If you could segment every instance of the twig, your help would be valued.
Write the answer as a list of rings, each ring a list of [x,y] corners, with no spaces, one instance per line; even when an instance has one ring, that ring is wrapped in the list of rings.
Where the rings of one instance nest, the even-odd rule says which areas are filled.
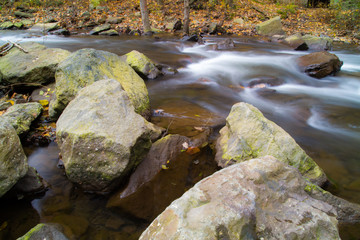
[[[11,43],[7,43],[3,45],[0,47],[0,56],[5,56],[11,49],[11,48],[15,45]]]
[[[18,48],[25,53],[30,53],[24,49],[18,44],[9,40],[10,43],[14,45],[14,46]]]

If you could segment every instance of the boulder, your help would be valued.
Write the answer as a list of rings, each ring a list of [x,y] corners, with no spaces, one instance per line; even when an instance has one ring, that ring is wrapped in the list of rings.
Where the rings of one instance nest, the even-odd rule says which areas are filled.
[[[34,16],[33,14],[19,11],[15,11],[14,14],[16,17],[21,18],[33,18]]]
[[[153,144],[149,152],[131,176],[126,188],[114,194],[108,201],[107,206],[113,210],[119,209],[124,212],[141,219],[152,220],[159,214],[175,199],[181,196],[186,188],[191,187],[194,183],[216,171],[216,164],[209,161],[209,156],[206,152],[206,148],[202,149],[200,146],[205,142],[202,140],[197,143],[186,137],[178,135],[168,135]]]
[[[25,25],[21,22],[18,22],[14,23],[14,26],[18,29],[22,29],[24,26]]]
[[[42,111],[43,108],[41,104],[36,102],[31,102],[33,103],[16,104],[7,109],[7,110],[1,117],[7,121],[13,126],[16,131],[17,134],[19,135],[28,131],[29,131],[31,123],[39,116]]]
[[[21,22],[24,28],[28,28],[32,26],[34,24],[33,21],[27,19],[23,19],[22,21],[21,19]]]
[[[299,51],[300,50],[308,50],[309,48],[306,43],[302,38],[301,34],[295,34],[290,36],[284,39],[285,43],[291,47],[295,50]]]
[[[20,179],[26,174],[28,170],[28,166],[27,159],[22,148],[20,140],[15,130],[7,121],[0,117],[0,180],[0,198],[17,183],[16,182]]]
[[[213,34],[222,33],[223,31],[222,26],[221,28],[221,24],[220,24],[213,22],[209,25],[209,34]]]
[[[48,185],[38,173],[35,168],[31,167],[29,167],[28,171],[24,177],[22,178],[15,184],[14,189],[17,194],[17,196],[21,195],[30,196],[37,194],[40,194],[45,192],[48,186]]]
[[[261,112],[255,106],[242,102],[233,106],[229,115],[226,120],[226,126],[220,130],[220,136],[216,145],[216,155],[215,159],[222,168],[232,164],[268,155],[274,156],[277,159],[297,168],[304,176],[314,183],[320,185],[324,184],[327,179],[323,171],[305,152],[287,132],[273,122],[265,118]]]
[[[99,35],[114,36],[118,36],[119,34],[116,30],[112,29],[105,31],[99,33]]]
[[[331,74],[335,74],[336,72],[340,71],[341,67],[343,64],[336,55],[325,51],[321,51],[323,52],[316,52],[305,55],[300,57],[296,59],[296,61],[300,69],[307,74],[312,77],[318,78],[322,78],[326,76]]]
[[[41,239],[52,240],[68,240],[68,239],[61,231],[62,227],[60,225],[54,224],[44,223],[40,223],[28,231],[25,235],[17,239],[18,240],[37,240]]]
[[[150,138],[155,128],[148,122],[134,111],[134,108],[126,93],[119,82],[113,79],[104,80],[98,81],[80,90],[76,98],[71,101],[57,121],[57,141],[60,148],[66,174],[71,181],[79,184],[83,189],[88,191],[103,192],[111,191],[139,163],[150,148],[152,143]],[[162,131],[158,131],[159,136]]]
[[[240,17],[236,18],[232,21],[235,23],[241,25],[242,25],[246,22],[241,18]]]
[[[126,55],[126,61],[139,75],[144,77],[146,78],[153,79],[159,76],[161,73],[154,62],[142,53],[139,52],[135,50],[134,50],[124,55],[124,59]]]
[[[0,102],[0,111],[2,111],[6,110],[13,105],[9,102]]]
[[[109,52],[92,49],[82,49],[73,53],[64,61],[60,64],[56,72],[56,90],[50,103],[49,112],[50,117],[54,119],[58,118],[63,110],[67,105],[76,95],[80,89],[96,81],[104,79],[115,79],[120,82],[123,88],[127,93],[131,101],[135,108],[136,112],[147,118],[150,116],[150,106],[147,89],[144,82],[129,65],[122,61],[118,55]]]
[[[57,30],[51,31],[51,33],[49,34],[57,35],[70,36],[71,34],[69,30],[62,28]]]
[[[226,50],[231,49],[235,47],[235,44],[233,40],[229,38],[230,39],[226,39],[219,42],[214,45],[214,50]]]
[[[356,224],[360,223],[360,205],[353,203],[349,202],[346,200],[333,195],[329,192],[326,191],[322,189],[318,186],[310,183],[308,183],[305,188],[305,191],[312,197],[321,201],[323,201],[334,207],[337,213],[337,219],[339,222],[339,224]]]
[[[256,29],[259,34],[268,36],[279,35],[284,35],[285,33],[282,28],[282,24],[281,21],[280,16],[278,16],[261,23],[256,26]]]
[[[92,29],[89,34],[92,35],[97,35],[101,32],[105,31],[110,30],[111,26],[110,24],[104,24],[99,26],[98,26]]]
[[[192,42],[196,42],[200,44],[203,44],[204,43],[203,39],[200,35],[194,34],[195,35],[187,36],[187,35],[182,38],[182,41]]]
[[[330,50],[332,49],[333,43],[332,39],[328,37],[318,37],[310,35],[306,35],[302,37],[305,42],[308,46],[310,50]]]
[[[167,23],[165,27],[167,30],[174,31],[181,30],[182,26],[182,22],[181,19],[176,19],[178,20],[173,20]]]
[[[296,169],[270,156],[266,156],[258,159],[254,159],[234,165],[219,171],[198,183],[180,198],[176,200],[150,224],[140,237],[139,240],[152,239],[238,239],[340,239],[337,227],[336,213],[333,207],[324,202],[315,199],[309,196],[305,191],[306,182]]]
[[[14,27],[14,25],[11,21],[7,21],[0,24],[0,29],[10,29]]]
[[[29,31],[40,32],[45,32],[43,33],[49,32],[55,30],[57,30],[59,28],[59,24],[58,22],[55,22],[51,23],[38,23],[32,26],[29,30]]]
[[[43,45],[33,42],[25,42],[20,44],[22,48],[29,52],[25,53],[18,48],[15,47],[10,50],[8,54],[0,58],[0,75],[2,75],[2,79],[0,79],[0,85],[8,85],[21,83],[24,84],[44,84],[54,80],[55,71],[59,63],[63,61],[70,53],[69,51],[56,48],[47,48]]]

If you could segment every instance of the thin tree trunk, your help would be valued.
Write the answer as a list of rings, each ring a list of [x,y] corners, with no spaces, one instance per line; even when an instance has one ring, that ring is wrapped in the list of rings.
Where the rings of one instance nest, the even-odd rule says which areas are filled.
[[[145,0],[140,0],[140,7],[142,19],[143,27],[143,29],[145,33],[151,31],[150,23],[149,20],[149,16],[147,6],[147,1]]]
[[[189,0],[184,0],[184,30],[185,34],[189,35],[189,31],[190,19],[190,9]]]

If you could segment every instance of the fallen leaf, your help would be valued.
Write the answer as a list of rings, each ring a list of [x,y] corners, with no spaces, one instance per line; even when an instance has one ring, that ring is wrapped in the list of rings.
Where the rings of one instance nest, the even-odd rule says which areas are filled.
[[[166,170],[170,168],[165,165],[161,165],[162,169]]]
[[[186,152],[188,154],[193,155],[201,151],[200,150],[198,147],[189,147]]]

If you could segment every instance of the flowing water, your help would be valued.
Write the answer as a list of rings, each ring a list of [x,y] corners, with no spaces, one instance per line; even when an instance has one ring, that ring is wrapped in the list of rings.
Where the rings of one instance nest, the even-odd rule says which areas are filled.
[[[213,45],[221,38],[207,38],[205,45],[184,43],[171,36],[166,35],[155,38],[129,37],[95,37],[83,36],[71,37],[41,36],[31,35],[27,32],[3,31],[0,36],[0,45],[4,40],[36,41],[51,47],[56,47],[73,51],[88,47],[112,52],[121,55],[135,49],[144,53],[155,61],[178,69],[178,73],[166,75],[158,79],[147,81],[152,108],[157,110],[153,117],[153,122],[168,129],[170,133],[177,133],[189,136],[195,135],[194,127],[211,126],[222,126],[233,104],[242,101],[248,102],[259,108],[265,116],[285,129],[323,169],[336,186],[332,191],[337,195],[353,202],[360,203],[360,50],[354,46],[337,44],[333,51],[344,63],[341,72],[335,76],[329,76],[322,79],[315,79],[307,76],[298,70],[294,59],[309,52],[296,52],[280,44],[266,42],[252,38],[234,38],[237,47],[228,51],[213,51]],[[58,149],[54,142],[47,148],[34,148],[27,151],[30,165],[36,167],[40,174],[51,184],[52,188],[41,198],[30,202],[24,201],[2,204],[1,209],[0,224],[5,221],[8,225],[5,240],[17,237],[39,222],[58,222],[68,226],[76,236],[82,236],[81,239],[136,239],[148,223],[119,212],[115,212],[105,207],[107,198],[84,193],[68,182],[61,169],[57,168]],[[357,230],[353,228],[344,228],[341,235],[345,239],[356,238]]]

